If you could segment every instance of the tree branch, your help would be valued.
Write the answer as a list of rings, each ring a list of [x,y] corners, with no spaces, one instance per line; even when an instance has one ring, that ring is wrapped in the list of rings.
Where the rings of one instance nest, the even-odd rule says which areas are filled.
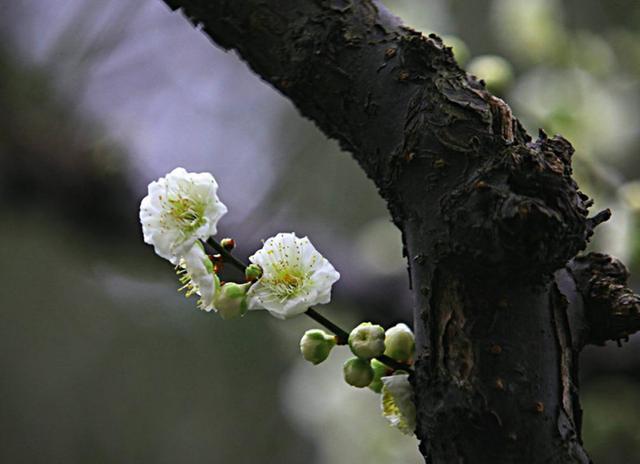
[[[393,152],[403,128],[403,120],[398,111],[387,111],[394,106],[401,111],[411,97],[411,88],[402,84],[409,79],[408,71],[401,63],[402,57],[396,53],[400,38],[409,34],[396,18],[372,2],[274,0],[269,2],[257,0],[229,1],[165,0],[173,9],[180,8],[193,24],[201,28],[219,45],[227,49],[236,49],[256,73],[291,99],[303,114],[317,123],[326,134],[338,140],[343,148],[354,153],[367,172],[372,176],[385,166],[379,160]],[[373,135],[370,130],[372,126],[386,128],[381,132]],[[436,42],[431,41],[434,52],[441,53]],[[394,93],[388,94],[389,85],[394,85]]]
[[[640,296],[627,286],[629,275],[627,268],[620,261],[607,255],[595,252],[576,258],[569,263],[568,270],[575,279],[577,288],[582,297],[584,314],[589,329],[585,341],[590,344],[603,345],[606,341],[626,339],[632,334],[640,330]]]
[[[386,200],[395,224],[401,229],[409,264],[418,350],[414,376],[418,416],[417,434],[424,457],[435,463],[467,462],[590,463],[581,443],[576,360],[581,341],[621,334],[620,315],[637,314],[636,296],[630,294],[619,278],[601,267],[597,278],[581,276],[580,266],[571,268],[576,280],[566,271],[555,273],[585,247],[596,226],[608,218],[608,211],[589,218],[590,199],[580,191],[571,176],[572,145],[560,136],[549,137],[542,132],[534,142],[504,102],[487,91],[483,82],[459,69],[449,48],[435,35],[425,36],[404,26],[374,0],[165,0],[173,9],[181,8],[186,16],[222,47],[236,50],[256,73],[292,100],[299,110],[354,156]],[[590,327],[597,326],[606,312],[604,332],[584,332],[581,313],[575,311],[582,293],[589,309]]]

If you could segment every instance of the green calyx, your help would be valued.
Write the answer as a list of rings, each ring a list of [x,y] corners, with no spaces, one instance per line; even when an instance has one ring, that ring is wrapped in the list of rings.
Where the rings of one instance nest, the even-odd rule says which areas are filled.
[[[248,307],[247,296],[246,296],[250,283],[240,284],[229,282],[221,286],[215,297],[214,305],[218,313],[222,319],[227,320],[243,316],[246,312]]]
[[[214,265],[210,258],[207,256],[203,261],[205,267],[208,273],[213,274],[215,273]]]
[[[261,267],[259,265],[255,264],[250,264],[246,267],[245,272],[245,276],[247,280],[248,281],[252,282],[257,280],[261,277],[263,272]]]

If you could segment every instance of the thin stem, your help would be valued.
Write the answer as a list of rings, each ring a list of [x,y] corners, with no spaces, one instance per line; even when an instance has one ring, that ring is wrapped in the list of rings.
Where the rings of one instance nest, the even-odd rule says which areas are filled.
[[[349,333],[344,330],[320,314],[314,309],[310,307],[306,310],[304,314],[331,331],[336,335],[339,345],[346,345],[348,342]],[[207,252],[213,255],[212,251],[218,252],[224,261],[232,265],[240,271],[244,273],[247,265],[234,256],[218,242],[211,237],[208,241],[203,243]],[[382,355],[375,358],[379,361],[395,370],[403,370],[408,372],[412,372],[411,366],[401,363],[385,355]]]
[[[214,239],[210,239],[204,244],[206,249],[206,245],[210,245],[216,252],[222,256],[223,260],[231,264],[239,270],[244,273],[247,266],[241,261],[234,256]]]
[[[320,314],[312,308],[308,308],[305,314],[317,322],[330,330],[337,336],[339,345],[346,345],[348,341],[349,334],[338,326]]]
[[[312,308],[308,308],[305,314],[333,332],[338,338],[338,344],[347,344],[349,334],[338,326],[320,314]],[[222,256],[223,260],[230,263],[240,271],[244,272],[246,268],[246,265],[234,256],[215,240],[211,239],[206,243],[209,245]]]
[[[397,361],[390,357],[383,354],[374,358],[382,363],[395,370],[402,370],[411,373],[413,372],[412,368],[408,365]]]

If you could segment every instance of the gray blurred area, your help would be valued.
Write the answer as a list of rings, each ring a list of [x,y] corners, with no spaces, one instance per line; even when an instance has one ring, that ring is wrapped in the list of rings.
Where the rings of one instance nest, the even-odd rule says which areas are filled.
[[[345,349],[336,349],[327,363],[314,368],[298,359],[298,337],[315,323],[299,318],[284,322],[258,311],[230,323],[195,309],[195,304],[178,293],[174,270],[143,243],[136,215],[147,184],[175,167],[212,172],[220,184],[220,197],[231,210],[220,223],[220,236],[233,236],[239,244],[237,254],[244,258],[260,246],[260,241],[281,230],[307,235],[342,274],[331,303],[320,310],[348,327],[364,319],[388,325],[412,319],[399,233],[390,223],[382,200],[352,159],[296,113],[291,104],[249,72],[235,55],[224,53],[159,0],[25,0],[3,3],[0,18],[0,421],[0,463],[374,463],[420,463],[415,440],[387,427],[379,412],[378,397],[370,391],[356,391],[341,381],[340,363],[349,356]],[[640,283],[640,112],[640,4],[631,0],[452,0],[390,1],[384,2],[417,29],[456,37],[466,42],[471,62],[480,55],[498,55],[508,61],[513,77],[498,91],[528,127],[566,134],[576,146],[575,170],[579,183],[601,208],[612,207],[615,218],[596,235],[593,248],[623,257]],[[640,463],[640,343],[634,338],[621,349],[614,345],[586,350],[582,360],[585,439],[596,463]]]

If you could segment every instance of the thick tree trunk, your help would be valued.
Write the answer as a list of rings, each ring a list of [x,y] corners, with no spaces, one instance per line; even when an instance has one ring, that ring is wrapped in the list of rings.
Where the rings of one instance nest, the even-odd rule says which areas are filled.
[[[587,219],[588,201],[571,178],[572,146],[561,137],[549,138],[543,133],[533,142],[503,101],[487,92],[483,84],[457,67],[450,50],[434,35],[426,37],[404,26],[374,0],[164,0],[174,9],[179,8],[220,46],[238,51],[252,69],[293,101],[301,112],[352,153],[386,200],[395,223],[402,230],[415,301],[415,325],[419,346],[414,379],[418,408],[418,435],[426,461],[436,463],[590,463],[581,443],[576,361],[583,344],[624,337],[639,328],[639,298],[627,289],[625,267],[600,254],[569,261],[584,248],[595,226],[608,218],[608,211]]]

